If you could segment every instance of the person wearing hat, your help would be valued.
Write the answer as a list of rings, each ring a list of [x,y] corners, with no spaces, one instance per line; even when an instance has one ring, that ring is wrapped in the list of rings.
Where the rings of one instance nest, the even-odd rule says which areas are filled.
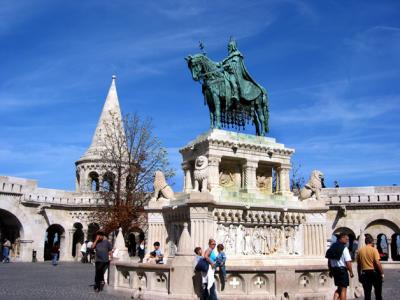
[[[359,277],[359,281],[362,283],[364,291],[365,300],[371,300],[371,295],[372,287],[374,287],[375,296],[376,300],[382,300],[382,286],[384,275],[383,269],[380,260],[380,256],[378,250],[373,246],[374,238],[369,234],[365,234],[365,246],[361,247],[358,252],[357,259],[357,268]]]
[[[104,275],[109,266],[109,263],[112,259],[112,246],[110,242],[105,238],[105,233],[100,230],[96,233],[96,238],[92,246],[95,251],[95,282],[94,289],[97,293],[103,289],[105,283],[104,280]]]

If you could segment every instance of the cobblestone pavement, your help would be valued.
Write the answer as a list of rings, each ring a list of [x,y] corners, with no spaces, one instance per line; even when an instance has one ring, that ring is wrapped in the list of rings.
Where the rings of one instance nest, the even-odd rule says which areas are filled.
[[[70,263],[61,263],[57,266],[53,267],[49,261],[44,263],[18,263],[0,264],[0,299],[25,300],[67,300],[90,299],[96,299],[100,300],[105,299],[115,300],[130,299],[129,296],[120,294],[106,290],[100,293],[95,293],[91,285],[94,281],[94,266],[90,264]]]
[[[89,264],[71,263],[61,263],[55,267],[50,264],[50,262],[44,263],[20,263],[0,264],[0,300],[6,299],[19,300],[64,300],[95,299],[100,300],[105,299],[114,300],[131,299],[128,295],[114,292],[110,289],[104,291],[100,293],[94,293],[92,285],[94,278],[94,266]],[[387,269],[385,272],[385,279],[383,293],[383,299],[400,299],[400,270]]]

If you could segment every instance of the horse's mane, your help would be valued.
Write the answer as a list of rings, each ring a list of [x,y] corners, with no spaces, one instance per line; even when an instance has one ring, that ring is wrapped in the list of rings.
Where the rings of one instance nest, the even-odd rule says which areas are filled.
[[[207,73],[212,74],[217,77],[219,77],[223,76],[223,73],[218,70],[215,62],[210,59],[205,55],[202,55],[198,57],[203,59],[204,65],[203,63],[204,68],[204,71]]]

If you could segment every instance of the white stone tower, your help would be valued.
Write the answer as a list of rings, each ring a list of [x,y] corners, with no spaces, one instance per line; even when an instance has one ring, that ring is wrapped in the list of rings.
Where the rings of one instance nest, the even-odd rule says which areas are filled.
[[[117,76],[113,75],[111,85],[108,92],[103,109],[94,134],[91,144],[87,150],[79,160],[75,162],[76,168],[76,191],[81,192],[100,191],[104,183],[113,184],[112,179],[114,175],[108,171],[104,165],[104,159],[101,154],[104,150],[104,145],[106,138],[107,130],[118,127],[123,128],[122,117],[117,92],[115,82]],[[107,127],[112,122],[117,123],[116,125]],[[123,130],[118,130],[118,131],[123,133]]]

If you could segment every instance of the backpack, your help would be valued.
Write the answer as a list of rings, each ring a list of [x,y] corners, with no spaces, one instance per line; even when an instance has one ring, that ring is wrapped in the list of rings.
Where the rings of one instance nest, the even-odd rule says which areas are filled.
[[[338,242],[335,243],[331,245],[331,246],[326,252],[325,258],[329,259],[340,260],[341,257],[346,246],[345,245]]]
[[[199,260],[195,267],[195,271],[206,272],[208,272],[209,267],[209,263],[207,262],[205,258],[203,258]]]

